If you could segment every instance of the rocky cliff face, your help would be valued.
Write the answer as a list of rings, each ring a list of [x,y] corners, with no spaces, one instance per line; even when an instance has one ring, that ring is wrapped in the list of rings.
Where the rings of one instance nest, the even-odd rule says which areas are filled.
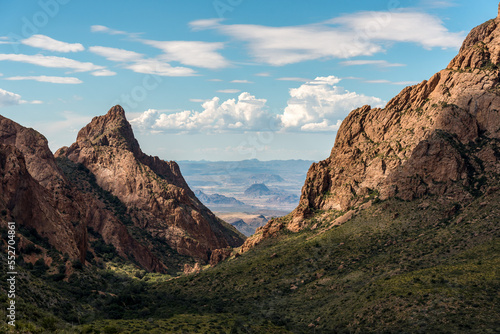
[[[49,191],[38,183],[29,173],[25,159],[21,151],[12,145],[0,144],[0,173],[2,180],[0,187],[0,206],[2,210],[1,221],[13,221],[28,228],[36,229],[41,236],[47,237],[50,243],[63,253],[67,253],[73,259],[84,259],[86,248],[86,233],[80,228],[73,226],[64,214],[58,210],[56,200]]]
[[[26,128],[0,115],[0,128],[2,188],[0,195],[0,206],[5,214],[0,219],[13,221],[24,226],[35,229],[42,237],[47,237],[50,244],[63,253],[67,253],[72,259],[80,259],[84,264],[87,251],[91,249],[87,232],[89,226],[101,235],[106,243],[113,244],[121,257],[133,259],[148,271],[163,271],[165,266],[151,254],[149,250],[130,236],[126,228],[102,202],[91,196],[78,191],[67,179],[57,164],[48,146],[46,138],[35,130]]]
[[[307,217],[318,212],[341,214],[358,207],[374,198],[386,199],[393,196],[408,200],[428,195],[437,195],[450,201],[464,202],[485,190],[488,178],[500,176],[500,100],[499,70],[500,62],[500,16],[473,29],[464,42],[458,54],[445,69],[419,84],[405,88],[382,109],[364,106],[351,112],[339,129],[331,154],[326,160],[315,163],[310,167],[301,195],[300,203],[287,221],[271,221],[252,238],[247,241],[243,249],[247,249],[264,238],[285,227],[293,231],[298,231],[306,226]]]
[[[104,116],[96,117],[79,132],[75,143],[58,151],[56,156],[69,158],[73,162],[83,164],[96,178],[97,184],[117,197],[125,204],[128,213],[136,226],[146,230],[155,238],[167,241],[170,246],[182,254],[208,261],[213,250],[221,248],[239,246],[243,241],[241,235],[234,229],[220,220],[198,200],[183,178],[177,164],[146,155],[141,150],[130,125],[126,119],[124,110],[119,106],[115,106]]]

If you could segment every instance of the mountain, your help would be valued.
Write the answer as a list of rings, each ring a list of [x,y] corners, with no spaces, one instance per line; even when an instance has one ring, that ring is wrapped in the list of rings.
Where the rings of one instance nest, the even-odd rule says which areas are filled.
[[[267,195],[271,195],[274,193],[263,183],[257,183],[253,184],[244,191],[245,196],[258,197]]]
[[[495,333],[500,331],[500,284],[498,272],[500,265],[500,117],[499,112],[500,16],[471,31],[459,53],[447,68],[421,84],[406,88],[383,109],[360,108],[353,111],[342,124],[330,157],[311,166],[302,193],[299,206],[287,216],[272,219],[239,249],[224,248],[212,250],[209,266],[185,264],[185,275],[170,276],[159,273],[146,273],[124,262],[107,267],[64,266],[64,259],[54,255],[55,264],[48,270],[42,257],[33,263],[38,248],[25,246],[27,241],[43,239],[32,234],[20,239],[21,252],[15,269],[19,271],[16,304],[31,312],[24,312],[16,330],[25,332],[116,333],[210,333]],[[117,191],[109,159],[124,170],[142,157],[140,151],[123,138],[125,117],[109,122],[112,114],[95,119],[106,125],[104,134],[78,143],[78,147],[63,149],[53,166],[50,154],[45,157],[46,168],[53,168],[46,178],[38,180],[30,171],[45,159],[30,159],[29,151],[40,143],[38,155],[42,156],[45,140],[38,134],[22,128],[15,131],[22,142],[0,134],[0,171],[2,178],[0,198],[2,222],[15,218],[44,220],[31,222],[53,228],[74,249],[85,221],[65,226],[71,205],[85,205],[76,197],[77,192],[99,201],[132,232],[149,230],[137,227],[135,218],[143,207],[131,208],[129,198]],[[59,190],[49,191],[43,184],[59,174],[75,204],[65,201]],[[132,169],[123,173],[119,181],[126,188],[131,187],[128,174],[139,181],[141,187],[156,189],[159,185],[142,182],[143,176]],[[89,229],[86,239],[96,239],[87,249],[93,251],[112,248],[102,244],[97,232]],[[0,314],[6,317],[8,300],[4,298]],[[163,178],[143,167],[154,180]],[[7,282],[6,271],[0,273],[0,281]],[[5,252],[0,252],[0,261],[7,261]],[[5,322],[0,329],[9,332]],[[80,157],[83,164],[70,159]],[[76,258],[84,249],[72,253]],[[82,136],[93,129],[83,129]]]
[[[240,205],[244,206],[246,204],[242,202],[233,197],[228,197],[217,193],[209,195],[200,190],[195,190],[195,194],[200,201],[205,204],[226,205]]]
[[[270,323],[292,333],[466,333],[497,332],[500,317],[498,268],[500,264],[500,12],[499,16],[473,29],[465,40],[458,54],[446,68],[420,84],[405,88],[382,109],[365,106],[352,111],[340,127],[330,157],[311,166],[302,190],[300,204],[290,215],[271,220],[246,241],[240,250],[214,268],[202,272],[195,277],[183,278],[161,285],[155,290],[170,296],[180,296],[181,300],[168,305],[209,305],[218,312],[244,318],[241,322],[248,328]],[[211,314],[204,306],[180,309],[178,314]]]
[[[285,221],[272,220],[251,240],[247,240],[247,245],[258,243],[264,233],[285,228],[295,232],[308,227],[309,217],[320,211],[325,213],[318,218],[320,222],[328,220],[331,215],[338,216],[345,214],[344,220],[353,215],[360,206],[365,207],[374,200],[393,198],[412,200],[426,196],[436,195],[456,203],[470,203],[474,198],[488,189],[490,180],[497,179],[500,172],[500,97],[499,74],[500,54],[500,19],[496,18],[474,28],[466,38],[458,54],[445,69],[419,84],[405,88],[382,109],[364,106],[352,111],[342,123],[338,131],[334,146],[328,159],[312,164],[309,170],[303,187],[299,205]]]
[[[250,236],[254,233],[256,229],[266,224],[269,219],[265,216],[261,214],[252,214],[241,212],[234,213],[219,213],[220,217],[235,227],[246,236]]]
[[[228,224],[219,219],[197,199],[183,178],[177,164],[172,161],[167,162],[143,153],[121,106],[113,106],[106,115],[96,117],[86,126],[79,131],[76,141],[69,147],[63,147],[56,152],[56,157],[68,159],[76,164],[81,164],[91,172],[99,186],[110,193],[123,203],[127,214],[135,226],[148,232],[154,239],[166,241],[169,246],[181,254],[208,261],[213,250],[221,248],[241,246],[244,237]]]
[[[149,271],[165,271],[165,266],[148,249],[130,236],[126,228],[102,202],[81,192],[72,185],[57,164],[44,136],[32,129],[26,128],[0,115],[0,136],[2,164],[2,191],[0,195],[1,221],[15,221],[26,235],[35,231],[42,238],[47,238],[49,244],[63,254],[67,254],[72,259],[77,259],[84,263],[89,252],[96,255],[87,232],[89,228],[95,230],[106,243],[113,245],[118,255],[123,258],[132,260]]]

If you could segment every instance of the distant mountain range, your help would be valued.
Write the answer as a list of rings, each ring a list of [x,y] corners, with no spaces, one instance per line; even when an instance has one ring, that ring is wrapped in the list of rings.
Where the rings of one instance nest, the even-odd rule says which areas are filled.
[[[224,205],[239,206],[243,206],[246,204],[242,202],[233,197],[228,197],[223,195],[217,194],[218,193],[208,195],[204,193],[204,192],[200,190],[195,190],[195,194],[201,202],[207,205],[213,204],[216,205]]]

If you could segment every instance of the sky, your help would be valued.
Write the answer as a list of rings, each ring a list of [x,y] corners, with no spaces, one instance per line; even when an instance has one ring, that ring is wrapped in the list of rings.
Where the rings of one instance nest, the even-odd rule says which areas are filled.
[[[32,127],[47,137],[51,151],[75,142],[78,131],[94,117],[105,114],[113,105],[121,104],[144,152],[168,160],[219,160],[236,161],[255,158],[262,160],[291,159],[322,160],[329,156],[339,125],[352,109],[368,104],[374,107],[382,107],[406,86],[419,83],[445,67],[455,55],[470,29],[496,16],[499,1],[431,0],[338,1],[326,0],[240,0],[140,1],[50,0],[28,1],[0,0],[0,114],[28,127]]]

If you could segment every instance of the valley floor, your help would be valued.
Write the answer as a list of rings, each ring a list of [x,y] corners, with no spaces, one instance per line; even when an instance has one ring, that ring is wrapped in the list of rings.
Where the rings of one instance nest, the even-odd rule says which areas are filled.
[[[171,279],[158,274],[137,273],[132,270],[76,269],[68,282],[56,281],[53,275],[38,268],[20,268],[25,274],[21,283],[23,316],[18,322],[20,331],[39,333],[135,333],[383,333],[492,333],[500,331],[500,224],[500,191],[492,186],[488,192],[469,203],[450,203],[433,196],[412,202],[393,199],[376,203],[342,225],[329,228],[329,212],[319,212],[310,220],[318,227],[298,233],[284,232],[275,238],[268,239],[251,251],[196,274]]]

